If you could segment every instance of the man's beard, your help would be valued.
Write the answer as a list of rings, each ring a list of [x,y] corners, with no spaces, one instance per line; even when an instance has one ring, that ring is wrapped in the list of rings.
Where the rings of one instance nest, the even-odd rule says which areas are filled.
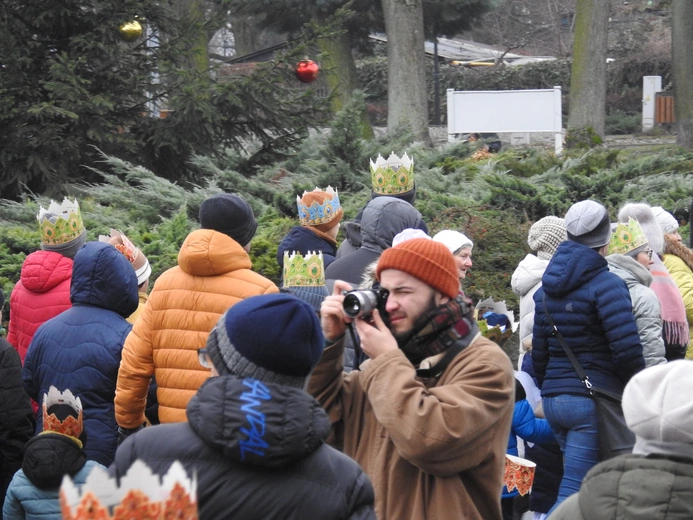
[[[438,307],[436,300],[436,292],[431,291],[428,304],[426,307],[413,321],[412,327],[406,331],[394,334],[393,335],[397,341],[399,347],[407,343],[412,336],[412,333],[417,331],[422,323],[425,323],[425,317],[433,310]]]

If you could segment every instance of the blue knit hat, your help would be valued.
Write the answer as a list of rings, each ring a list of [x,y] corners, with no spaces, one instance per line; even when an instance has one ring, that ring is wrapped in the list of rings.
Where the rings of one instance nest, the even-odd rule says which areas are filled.
[[[234,375],[240,378],[250,378],[281,385],[304,388],[310,374],[322,355],[324,339],[317,315],[310,305],[289,294],[273,294],[248,298],[236,304],[223,315],[208,337],[207,350],[214,366],[221,375]]]

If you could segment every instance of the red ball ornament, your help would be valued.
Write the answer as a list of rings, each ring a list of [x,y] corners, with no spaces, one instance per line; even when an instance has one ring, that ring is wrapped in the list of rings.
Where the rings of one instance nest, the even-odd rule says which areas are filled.
[[[295,73],[298,80],[304,83],[310,83],[314,81],[317,77],[319,72],[319,66],[313,61],[309,59],[304,59],[297,64],[295,69]]]

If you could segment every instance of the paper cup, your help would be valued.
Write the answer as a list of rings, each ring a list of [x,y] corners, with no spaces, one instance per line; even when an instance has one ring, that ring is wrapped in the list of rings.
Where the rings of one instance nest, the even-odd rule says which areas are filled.
[[[504,483],[509,493],[515,489],[523,496],[530,492],[535,474],[536,464],[533,462],[519,457],[506,454],[504,479]]]

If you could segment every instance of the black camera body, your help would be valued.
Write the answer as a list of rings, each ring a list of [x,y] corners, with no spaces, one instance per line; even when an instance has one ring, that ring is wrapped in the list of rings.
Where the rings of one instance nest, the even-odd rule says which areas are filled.
[[[360,318],[369,318],[374,310],[378,310],[380,315],[387,324],[387,316],[386,305],[389,294],[389,291],[382,289],[355,290],[347,292],[344,297],[343,308],[344,312],[348,317],[353,319]]]

